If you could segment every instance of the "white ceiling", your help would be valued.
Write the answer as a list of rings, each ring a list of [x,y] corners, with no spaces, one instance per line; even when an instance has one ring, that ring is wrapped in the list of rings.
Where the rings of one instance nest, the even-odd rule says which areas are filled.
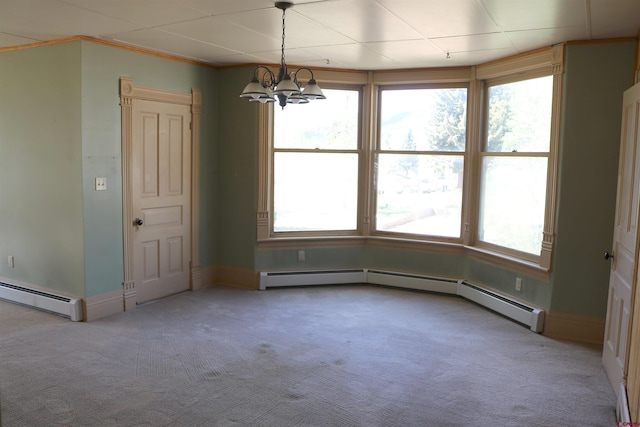
[[[640,26],[640,0],[293,0],[296,6],[286,11],[286,59],[288,64],[365,70],[473,65],[566,41],[637,36]],[[275,8],[273,0],[0,0],[0,48],[81,35],[88,36],[220,66],[250,63],[279,63],[282,31],[281,11]]]

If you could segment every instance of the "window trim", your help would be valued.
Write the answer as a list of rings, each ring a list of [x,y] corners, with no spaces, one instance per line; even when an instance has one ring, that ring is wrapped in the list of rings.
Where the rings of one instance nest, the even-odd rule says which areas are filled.
[[[270,169],[270,176],[273,181],[274,177],[274,169],[273,164],[275,160],[275,154],[279,152],[282,153],[333,153],[356,154],[358,158],[358,198],[356,210],[356,228],[345,230],[320,230],[298,231],[274,231],[274,215],[270,215],[269,234],[272,238],[279,238],[283,239],[292,238],[326,238],[344,236],[362,236],[363,191],[361,191],[363,178],[361,171],[363,170],[363,154],[365,150],[363,147],[363,119],[364,89],[363,85],[341,84],[330,83],[322,85],[324,89],[350,90],[358,93],[358,100],[359,108],[357,120],[357,141],[356,148],[342,149],[319,149],[277,148],[273,146],[273,133],[274,119],[271,120],[271,132],[269,136],[268,150]],[[269,203],[269,212],[275,212],[274,200],[272,190],[274,181],[270,182],[268,190],[270,194]],[[271,105],[271,113],[273,116],[275,107]]]
[[[355,235],[303,235],[287,237],[274,236],[272,232],[272,202],[273,166],[270,145],[273,132],[273,106],[266,104],[259,105],[258,116],[259,121],[257,235],[257,249],[284,249],[350,247],[381,247],[468,257],[544,281],[549,279],[554,246],[561,106],[562,102],[563,44],[553,46],[476,66],[435,69],[366,71],[332,70],[316,70],[316,79],[324,86],[363,86],[361,118],[361,165],[359,233]],[[457,84],[468,85],[467,138],[468,156],[465,161],[463,201],[462,242],[454,242],[419,239],[412,235],[381,235],[373,232],[372,225],[374,206],[373,160],[376,150],[378,131],[378,100],[380,87],[434,84]],[[477,242],[477,227],[479,203],[480,143],[483,138],[482,106],[485,81],[521,80],[523,76],[549,75],[553,74],[552,118],[548,158],[546,204],[543,235],[540,256],[533,261],[516,253],[505,252],[499,247],[485,247]]]
[[[475,201],[475,228],[472,246],[487,251],[509,257],[513,257],[537,264],[543,270],[550,272],[555,238],[555,225],[558,161],[562,96],[562,85],[564,68],[563,61],[564,46],[560,44],[546,49],[541,49],[528,54],[519,55],[505,60],[478,66],[476,72],[476,78],[479,82],[477,102],[481,102],[475,110],[477,114],[482,114],[479,118],[478,135],[474,175],[474,181],[478,187],[474,189]],[[484,128],[486,124],[486,98],[485,94],[487,85],[503,84],[553,75],[553,88],[551,112],[550,144],[548,154],[547,181],[543,235],[539,257],[484,242],[478,242],[477,231],[480,198],[479,194],[481,159],[485,144]]]
[[[465,179],[470,155],[469,121],[470,94],[471,89],[470,81],[465,82],[437,83],[432,82],[419,84],[414,82],[406,84],[400,83],[376,86],[377,100],[381,99],[382,91],[387,90],[443,89],[467,89],[467,108],[465,129],[466,135],[465,151],[434,151],[386,149],[381,148],[380,138],[376,138],[372,143],[372,162],[375,162],[379,154],[408,154],[417,155],[462,157],[465,166],[463,170],[463,185],[462,192],[460,233],[459,237],[424,235],[381,230],[376,228],[377,218],[376,212],[377,196],[377,191],[373,191],[370,195],[372,203],[371,236],[409,239],[424,242],[438,242],[462,244],[464,237],[464,225],[467,207],[465,203],[468,186]],[[382,123],[379,116],[381,104],[376,105],[376,120],[375,125],[376,135],[380,135]],[[374,184],[371,188],[375,189],[375,169],[372,165],[372,175],[368,178]]]

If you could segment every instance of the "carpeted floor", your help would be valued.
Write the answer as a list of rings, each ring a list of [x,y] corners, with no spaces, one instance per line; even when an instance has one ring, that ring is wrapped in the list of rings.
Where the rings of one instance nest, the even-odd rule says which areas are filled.
[[[248,291],[219,287],[173,296],[122,314],[89,323],[79,323],[0,300],[0,397],[2,426],[354,426],[466,426],[615,427],[615,397],[601,365],[601,348],[548,339],[470,302],[457,297],[367,286],[339,286]]]

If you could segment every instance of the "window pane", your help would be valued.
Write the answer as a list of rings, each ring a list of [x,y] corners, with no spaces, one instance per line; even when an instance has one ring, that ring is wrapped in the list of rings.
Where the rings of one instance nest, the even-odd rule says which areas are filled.
[[[487,152],[547,152],[550,148],[551,113],[553,85],[553,76],[544,77],[488,87],[488,117]]]
[[[417,89],[381,90],[381,122],[380,149],[385,150],[433,151],[458,151],[463,152],[465,148],[467,92],[467,88],[448,88],[444,89]]]
[[[310,153],[295,153],[277,152],[274,157],[274,232],[291,231],[350,230],[357,229],[358,154]]]
[[[382,231],[449,237],[460,237],[461,228],[463,156],[410,155],[380,154],[378,158],[377,170],[376,229]]]
[[[274,106],[274,148],[311,149],[358,149],[358,126],[359,92],[355,90],[340,90],[322,89],[328,99],[311,101],[307,104],[288,104],[284,110],[277,105]]]
[[[483,177],[480,196],[481,200],[479,230],[479,240],[536,255],[540,253],[544,220],[546,192],[547,158],[495,157],[484,157],[482,167]]]

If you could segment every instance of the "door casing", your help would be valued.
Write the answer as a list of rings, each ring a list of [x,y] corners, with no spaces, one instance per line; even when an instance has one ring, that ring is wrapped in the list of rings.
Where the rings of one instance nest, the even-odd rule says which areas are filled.
[[[123,295],[124,311],[136,308],[137,298],[133,259],[134,250],[133,246],[134,218],[132,196],[132,163],[131,159],[133,136],[133,100],[136,99],[191,106],[191,243],[190,284],[191,291],[201,288],[201,280],[199,246],[199,196],[200,192],[199,179],[200,174],[199,165],[200,123],[202,98],[200,90],[193,87],[190,94],[140,86],[134,84],[133,79],[126,77],[120,77],[120,83],[121,126],[122,134],[122,180],[123,202],[123,243],[124,261]]]

